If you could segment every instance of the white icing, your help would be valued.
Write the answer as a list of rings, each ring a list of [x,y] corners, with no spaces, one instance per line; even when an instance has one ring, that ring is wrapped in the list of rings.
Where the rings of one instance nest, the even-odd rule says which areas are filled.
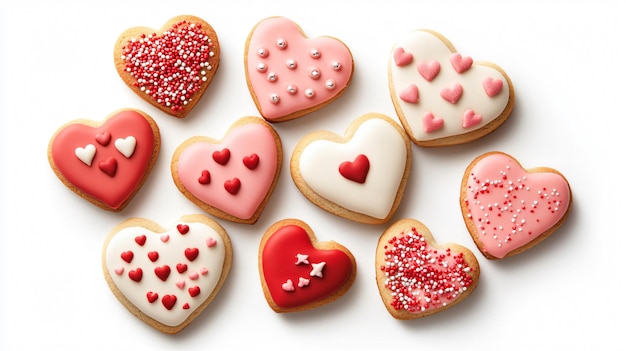
[[[123,154],[126,158],[130,158],[134,152],[136,145],[136,138],[132,136],[129,136],[125,138],[119,138],[115,140],[115,146],[118,151]]]
[[[225,246],[221,236],[210,227],[202,223],[186,223],[191,229],[184,235],[180,234],[175,226],[167,232],[169,240],[162,241],[163,235],[154,233],[143,227],[131,227],[123,229],[114,235],[106,248],[105,261],[110,276],[120,292],[136,307],[145,314],[163,324],[170,326],[180,325],[209,297],[219,282],[225,259]],[[172,272],[165,282],[159,279],[154,272],[154,268],[168,264]],[[177,296],[177,302],[171,310],[167,310],[160,300],[168,294]],[[130,279],[126,273],[139,267],[143,270],[143,277],[139,283]],[[195,260],[189,261],[183,252],[188,248],[198,248],[200,252]],[[120,254],[126,251],[131,251],[135,254],[130,264],[120,258]],[[151,304],[145,295],[149,292],[158,293],[159,299]],[[200,286],[200,294],[192,298],[187,288]],[[136,244],[135,237],[146,234],[147,240],[143,246]],[[158,251],[159,257],[155,262],[151,262],[147,253],[152,251]],[[187,264],[187,270],[180,274],[175,267],[179,263]],[[210,236],[218,242],[214,247],[208,247],[206,241]],[[185,303],[189,304],[190,309],[182,309]],[[125,269],[122,274],[115,273]],[[210,274],[205,273],[207,268]]]
[[[391,79],[395,92],[398,95],[413,83],[419,88],[419,103],[412,103],[404,101],[398,96],[394,97],[395,102],[400,108],[409,128],[408,132],[417,140],[431,140],[466,133],[481,128],[499,116],[507,105],[509,96],[509,87],[505,78],[499,71],[491,67],[480,65],[475,62],[469,69],[461,74],[457,73],[450,62],[451,52],[447,46],[434,34],[424,31],[413,31],[401,38],[393,49],[389,64]],[[440,63],[440,70],[437,76],[430,82],[420,75],[417,68],[418,63],[430,63],[436,60]],[[463,88],[462,97],[453,105],[440,96],[442,91],[451,87],[457,83],[461,84]],[[444,122],[443,127],[431,132],[425,132],[422,120],[428,112],[432,112],[435,118],[443,118]],[[489,97],[483,87],[483,81],[487,78],[500,79],[503,84],[502,90],[495,97]],[[398,47],[404,48],[405,52],[413,54],[413,61],[406,65],[399,68],[394,62],[393,54]],[[468,128],[463,128],[463,117],[465,112],[470,109],[482,117],[482,121]]]
[[[94,156],[95,158],[96,149],[94,145],[93,144],[89,144],[84,147],[85,148],[79,147],[78,146],[75,150],[75,154],[82,162],[88,166],[91,166]]]
[[[385,120],[378,118],[371,118],[361,124],[350,141],[342,144],[326,140],[317,140],[307,145],[300,156],[299,167],[303,179],[312,190],[324,198],[349,210],[377,218],[386,218],[392,208],[405,170],[407,154],[406,144],[400,132]],[[370,167],[365,184],[361,184],[344,178],[338,171],[340,164],[346,161],[352,162],[360,154],[366,155],[370,163]]]

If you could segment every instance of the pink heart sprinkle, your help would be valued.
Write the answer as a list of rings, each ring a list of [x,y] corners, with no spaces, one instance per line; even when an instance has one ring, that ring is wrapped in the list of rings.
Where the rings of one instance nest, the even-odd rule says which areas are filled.
[[[405,51],[402,47],[398,47],[394,52],[393,56],[395,64],[400,67],[405,66],[409,64],[413,61],[413,55],[410,53],[405,52]]]
[[[457,53],[453,53],[450,57],[450,61],[452,65],[456,72],[460,74],[466,71],[471,67],[473,63],[473,59],[470,57],[463,57],[461,54]]]
[[[401,91],[399,95],[400,99],[408,103],[412,103],[415,104],[419,102],[419,92],[418,87],[414,84],[410,84],[409,86]]]
[[[301,277],[299,279],[298,287],[302,288],[303,287],[308,286],[311,280]]]
[[[461,97],[463,93],[463,88],[460,84],[456,83],[453,87],[449,88],[445,88],[441,90],[440,94],[442,98],[449,102],[453,104],[456,104]]]
[[[295,290],[295,288],[291,279],[289,279],[284,283],[282,284],[282,288],[285,292],[286,291],[290,292]]]
[[[207,275],[209,272],[209,270],[205,267],[204,266],[201,270],[201,274],[203,275]]]
[[[422,77],[426,80],[430,82],[436,78],[440,71],[440,63],[437,61],[431,61],[429,62],[418,62],[417,67],[418,71]]]
[[[198,273],[196,272],[190,272],[188,275],[189,279],[193,280],[197,280],[199,277]]]
[[[498,79],[494,79],[490,77],[487,77],[483,82],[483,87],[485,91],[485,92],[489,97],[493,97],[499,94],[503,88],[503,84],[502,80]]]
[[[160,238],[162,242],[168,242],[169,240],[169,235],[167,234],[163,234]]]
[[[185,285],[185,281],[183,280],[178,281],[176,282],[176,286],[180,289],[183,289]]]
[[[212,247],[216,246],[217,242],[213,237],[209,237],[206,241],[206,243],[208,247]]]
[[[114,270],[117,275],[122,275],[124,271],[124,268],[122,267],[118,268],[117,268]]]
[[[463,128],[469,128],[480,123],[482,121],[482,117],[480,114],[476,114],[472,109],[468,109],[470,110],[465,111],[463,118],[463,122],[462,124]]]
[[[430,112],[426,112],[423,117],[422,121],[424,130],[426,133],[430,133],[439,129],[443,127],[444,121],[442,118],[435,118],[435,116]]]

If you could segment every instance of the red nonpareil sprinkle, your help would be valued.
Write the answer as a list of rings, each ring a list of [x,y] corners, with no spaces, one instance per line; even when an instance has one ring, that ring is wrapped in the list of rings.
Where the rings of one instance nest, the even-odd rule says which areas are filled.
[[[198,91],[207,80],[205,76],[212,68],[211,60],[214,56],[213,48],[214,44],[199,24],[182,21],[160,35],[154,33],[130,40],[124,47],[121,59],[125,62],[125,70],[136,80],[133,84],[146,94],[150,96],[161,105],[170,108],[175,112],[180,111],[190,102],[194,93]]]
[[[443,307],[454,300],[472,285],[473,279],[469,274],[472,270],[465,260],[462,253],[454,253],[449,249],[435,249],[428,244],[423,236],[413,227],[410,232],[404,232],[390,239],[385,249],[385,265],[379,268],[386,273],[385,285],[392,293],[393,298],[391,304],[397,311],[403,309],[412,313],[418,313],[430,309]]]

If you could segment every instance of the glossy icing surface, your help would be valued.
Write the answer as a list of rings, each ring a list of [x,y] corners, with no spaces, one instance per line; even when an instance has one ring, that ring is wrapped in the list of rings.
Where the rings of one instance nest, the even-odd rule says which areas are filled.
[[[562,175],[551,171],[529,172],[522,168],[517,161],[505,154],[495,153],[482,158],[469,169],[465,196],[462,200],[467,210],[465,214],[472,224],[475,239],[479,239],[479,250],[500,259],[510,252],[523,246],[536,239],[556,225],[568,211],[571,198],[570,190],[567,182]]]
[[[262,116],[270,121],[319,105],[339,95],[349,84],[353,69],[352,55],[346,46],[336,39],[328,37],[306,38],[294,21],[280,17],[273,17],[264,20],[255,27],[249,38],[246,60],[246,75],[254,95]]]

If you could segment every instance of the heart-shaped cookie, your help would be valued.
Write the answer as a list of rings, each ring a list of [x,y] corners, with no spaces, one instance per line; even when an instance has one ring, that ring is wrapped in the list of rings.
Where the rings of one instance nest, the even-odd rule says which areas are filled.
[[[484,256],[490,259],[500,259],[518,254],[536,245],[548,237],[565,221],[571,206],[571,191],[568,181],[561,173],[551,168],[539,167],[525,170],[519,162],[511,156],[500,152],[488,152],[474,159],[466,169],[461,187],[460,204],[465,223],[474,241]]]
[[[176,225],[166,230],[150,220],[136,218],[128,219],[113,229],[105,241],[102,257],[104,275],[109,286],[116,298],[134,315],[153,327],[165,333],[172,334],[177,333],[188,325],[207,307],[217,294],[229,273],[232,257],[231,242],[225,230],[216,222],[205,216],[199,215],[188,215],[181,218]]]
[[[380,237],[376,251],[376,279],[382,300],[389,313],[396,319],[406,320],[424,317],[446,310],[467,298],[477,285],[480,274],[480,268],[475,256],[469,249],[457,244],[437,244],[427,227],[419,221],[411,219],[402,219],[390,226]]]
[[[260,277],[263,289],[267,302],[274,311],[279,313],[301,311],[311,309],[333,301],[345,294],[352,284],[356,275],[356,262],[349,250],[334,241],[318,242],[311,228],[305,223],[296,219],[285,219],[277,222],[268,228],[261,240],[259,251],[259,265]]]
[[[306,38],[301,28],[291,20],[281,17],[272,17],[259,22],[252,30],[247,40],[244,57],[247,83],[254,101],[261,115],[270,122],[280,122],[290,120],[305,115],[326,105],[338,98],[350,84],[353,71],[353,60],[351,52],[344,43],[335,38],[329,37]]]
[[[216,32],[206,21],[194,16],[185,15],[175,17],[166,22],[160,30],[143,27],[130,28],[120,35],[114,47],[114,59],[116,70],[127,86],[143,99],[167,114],[183,119],[201,98],[217,71],[220,59],[220,48]]]
[[[278,135],[270,125],[259,117],[244,117],[234,123],[221,141],[201,136],[193,137],[187,140],[177,148],[172,158],[171,171],[175,184],[184,195],[202,209],[220,218],[235,222],[251,224],[256,222],[273,191],[279,176],[282,163],[282,144]]]
[[[474,62],[471,57],[459,54],[448,40],[440,34],[429,30],[417,30],[407,34],[399,40],[393,48],[389,62],[389,85],[392,101],[403,126],[416,145],[427,147],[435,147],[465,143],[479,138],[493,131],[507,120],[514,106],[514,92],[512,83],[506,73],[495,64],[484,62]]]
[[[83,198],[104,209],[114,211],[120,211],[124,208],[147,179],[160,150],[160,133],[158,127],[152,118],[141,111],[132,109],[124,109],[113,113],[100,123],[88,120],[75,120],[59,128],[50,140],[48,148],[48,160],[57,177],[70,189]]]
[[[377,224],[387,222],[395,212],[401,200],[410,169],[411,159],[411,148],[410,141],[401,127],[387,116],[371,113],[360,117],[351,124],[343,137],[327,131],[318,131],[305,136],[297,145],[292,156],[290,168],[293,180],[304,196],[321,208],[336,215],[362,223]]]

